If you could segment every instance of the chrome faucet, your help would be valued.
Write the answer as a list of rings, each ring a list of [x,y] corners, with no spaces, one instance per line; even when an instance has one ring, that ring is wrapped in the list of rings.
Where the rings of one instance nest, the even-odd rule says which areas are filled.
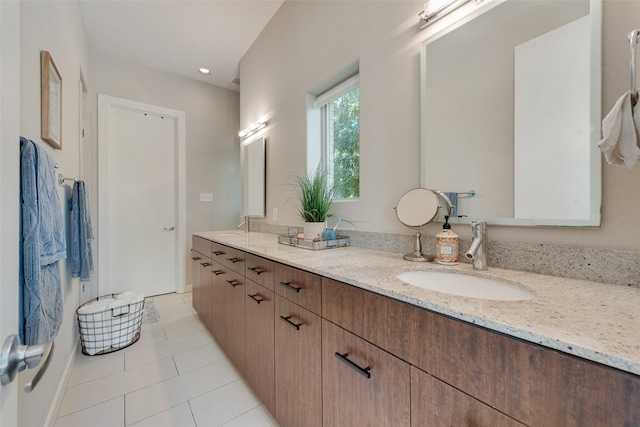
[[[487,259],[488,247],[487,226],[487,222],[476,222],[471,222],[473,239],[470,248],[465,254],[466,258],[473,260],[473,269],[483,271],[488,269]]]
[[[238,224],[237,228],[240,228],[244,226],[244,230],[245,232],[249,232],[250,230],[250,216],[248,215],[244,216],[240,216],[241,221],[240,224]]]

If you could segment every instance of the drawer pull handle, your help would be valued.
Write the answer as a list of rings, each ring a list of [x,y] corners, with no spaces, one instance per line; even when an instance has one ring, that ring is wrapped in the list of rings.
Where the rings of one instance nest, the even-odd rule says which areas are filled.
[[[215,271],[211,271],[217,276],[225,273],[224,272],[223,270],[213,270]]]
[[[265,272],[265,270],[260,267],[249,267],[248,269],[252,271],[258,275]]]
[[[335,355],[337,358],[350,367],[355,370],[360,374],[368,379],[371,377],[370,371],[371,367],[362,368],[358,365],[349,359],[348,360],[349,353],[340,354],[339,352],[336,352]]]
[[[213,253],[215,256],[219,256],[224,254],[224,252],[220,251],[213,251]]]
[[[293,285],[292,286],[290,282],[280,282],[280,285],[284,287],[288,288],[295,291],[299,293],[302,288],[303,287],[298,287]]]
[[[236,263],[242,261],[241,259],[236,257],[231,257],[233,258],[229,258],[226,260],[230,261],[235,264]]]
[[[200,264],[204,267],[212,266],[211,265],[210,263],[209,263],[205,262]]]
[[[202,258],[200,257],[192,257],[191,259],[194,261],[200,260]]]
[[[249,295],[247,296],[254,300],[257,304],[260,304],[263,300],[264,302],[265,298],[258,294],[253,294],[255,295]]]
[[[293,327],[297,330],[300,330],[300,325],[301,327],[302,323],[296,323],[290,320],[292,316],[291,315],[286,317],[281,315],[280,318],[287,323]]]
[[[234,279],[232,280],[227,280],[227,284],[228,283],[233,287],[238,286],[236,285],[241,285],[239,284],[241,283]]]

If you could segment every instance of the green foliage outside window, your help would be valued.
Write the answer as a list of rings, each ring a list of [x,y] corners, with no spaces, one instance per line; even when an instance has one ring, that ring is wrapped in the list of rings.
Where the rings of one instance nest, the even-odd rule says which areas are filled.
[[[359,93],[359,87],[351,91],[331,102],[332,116],[333,143],[332,152],[328,155],[333,158],[333,178],[335,190],[334,199],[340,199],[359,198],[359,139],[360,134]]]

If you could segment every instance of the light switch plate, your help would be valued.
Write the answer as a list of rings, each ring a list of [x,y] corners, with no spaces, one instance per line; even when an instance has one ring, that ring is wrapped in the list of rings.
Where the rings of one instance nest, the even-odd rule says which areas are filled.
[[[200,201],[203,202],[212,202],[213,200],[213,194],[211,193],[200,193]]]
[[[278,221],[278,208],[273,208],[272,213],[272,221]]]

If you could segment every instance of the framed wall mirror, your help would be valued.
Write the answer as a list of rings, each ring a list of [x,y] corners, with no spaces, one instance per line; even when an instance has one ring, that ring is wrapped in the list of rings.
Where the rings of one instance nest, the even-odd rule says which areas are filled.
[[[433,30],[425,30],[426,38],[421,47],[421,186],[458,194],[457,218],[451,218],[451,223],[469,223],[473,220],[485,220],[497,225],[528,226],[563,226],[596,227],[600,225],[601,186],[601,155],[597,145],[601,135],[601,0],[485,0],[480,3],[470,2],[466,7],[468,14],[445,27],[446,23]],[[462,195],[471,189],[475,191],[473,197]]]
[[[241,145],[241,160],[242,182],[242,216],[249,216],[255,218],[264,218],[266,215],[266,140],[263,136],[252,139]]]

